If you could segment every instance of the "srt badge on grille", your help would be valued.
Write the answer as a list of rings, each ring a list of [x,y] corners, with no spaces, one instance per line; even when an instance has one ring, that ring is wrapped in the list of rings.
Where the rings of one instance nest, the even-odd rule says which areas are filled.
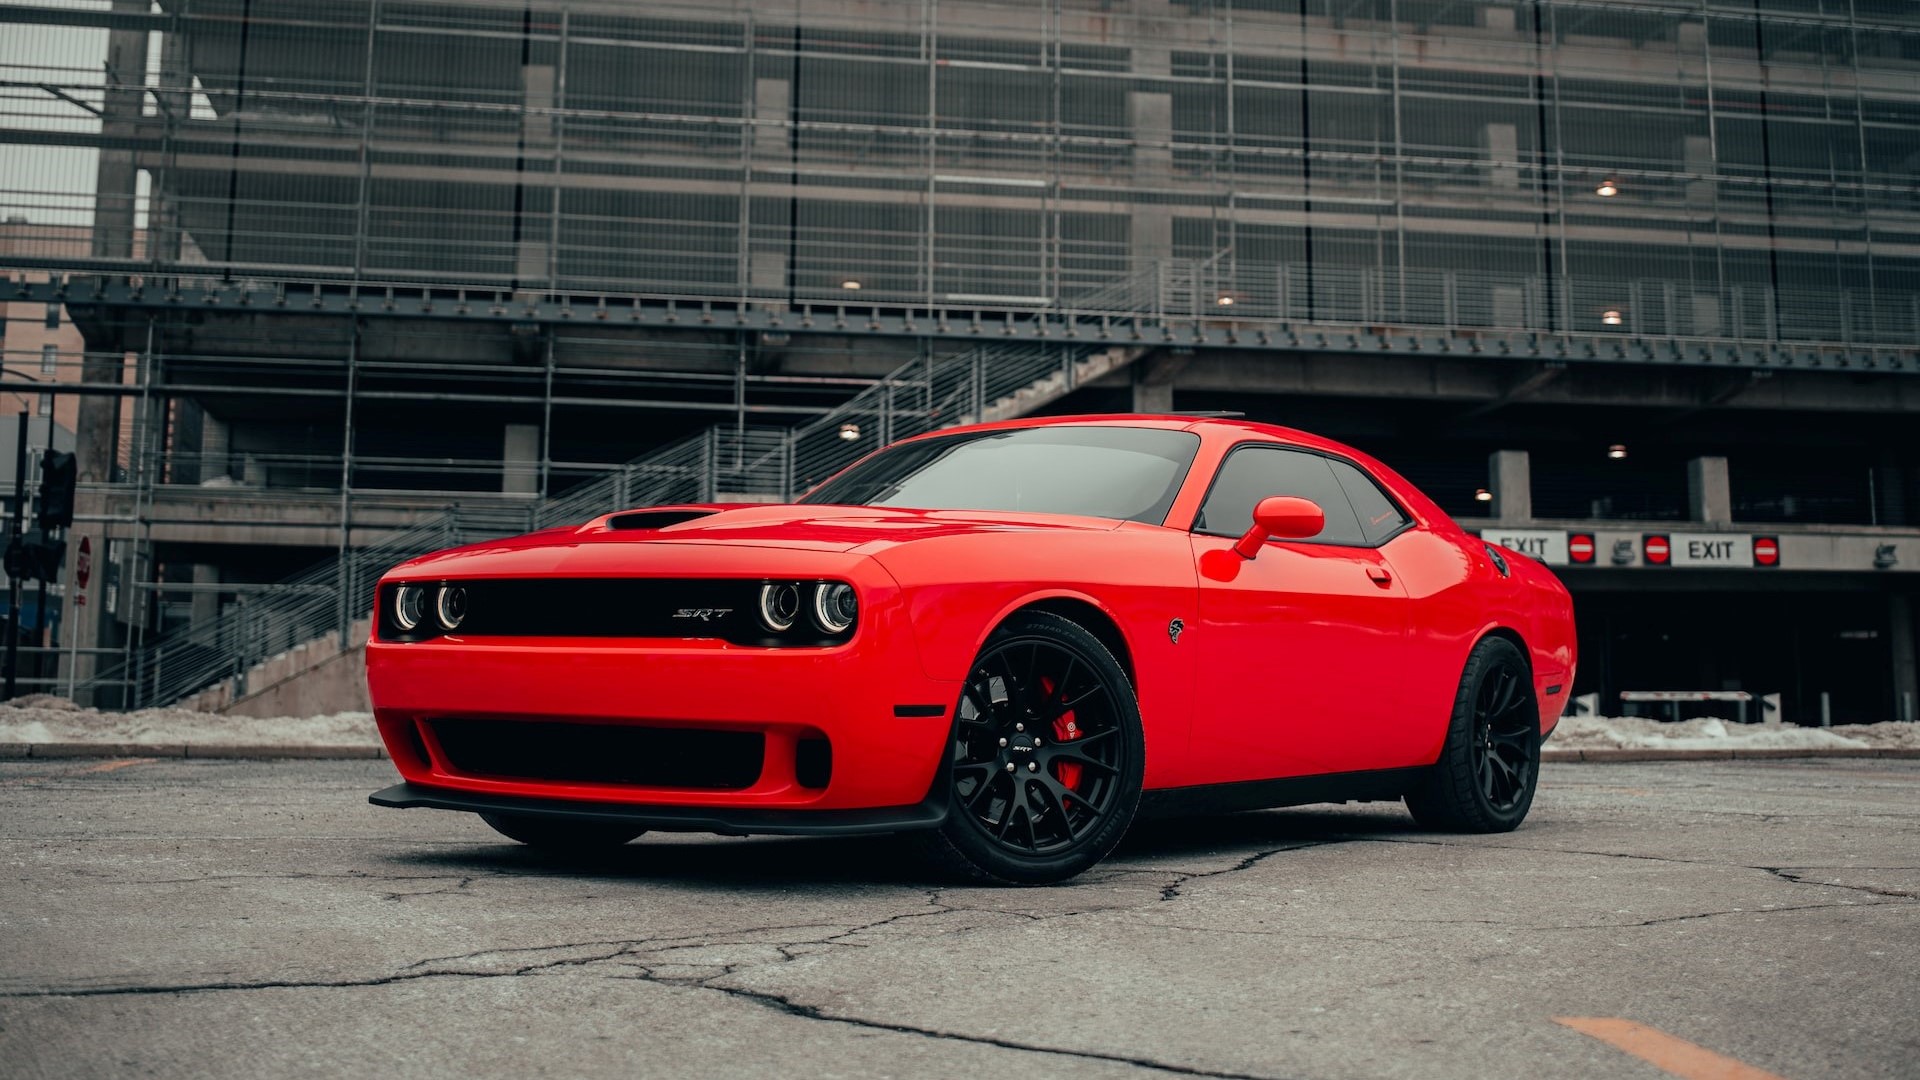
[[[703,622],[726,617],[734,609],[728,608],[681,608],[676,611],[672,617],[676,619],[698,619]]]

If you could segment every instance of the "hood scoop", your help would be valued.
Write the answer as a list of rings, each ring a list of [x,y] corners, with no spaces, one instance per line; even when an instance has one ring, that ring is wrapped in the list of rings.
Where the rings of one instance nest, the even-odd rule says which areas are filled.
[[[606,527],[611,530],[634,530],[659,529],[709,516],[717,512],[709,509],[663,509],[628,512],[613,515],[606,520]]]

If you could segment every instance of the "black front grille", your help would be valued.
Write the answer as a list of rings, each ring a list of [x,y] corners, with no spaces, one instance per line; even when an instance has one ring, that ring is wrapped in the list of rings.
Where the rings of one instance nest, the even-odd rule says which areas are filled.
[[[464,616],[455,634],[463,639],[502,636],[547,637],[609,637],[717,639],[740,645],[773,646],[822,646],[843,643],[851,632],[834,635],[818,630],[803,613],[789,631],[776,634],[764,627],[757,609],[763,581],[756,579],[576,578],[462,580],[452,583],[465,591]],[[426,640],[444,633],[433,618],[433,599],[442,583],[424,580],[416,585],[428,590],[428,613],[417,630],[401,632],[393,618],[397,582],[379,589],[380,639],[396,641]],[[813,580],[801,582],[803,597],[810,598]]]
[[[448,718],[430,721],[436,741],[453,771],[477,777],[696,789],[735,790],[748,788],[761,776],[764,754],[764,735],[754,732],[648,727],[616,723],[602,724]]]

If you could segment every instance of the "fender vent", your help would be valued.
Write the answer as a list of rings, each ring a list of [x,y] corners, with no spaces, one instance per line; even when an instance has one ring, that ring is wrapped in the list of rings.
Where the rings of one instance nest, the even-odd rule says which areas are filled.
[[[711,510],[647,510],[617,514],[608,519],[607,528],[614,530],[658,529],[708,516],[716,512]]]

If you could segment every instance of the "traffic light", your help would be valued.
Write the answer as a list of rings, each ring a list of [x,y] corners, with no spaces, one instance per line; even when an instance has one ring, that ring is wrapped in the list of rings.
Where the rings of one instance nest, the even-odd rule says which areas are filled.
[[[72,525],[74,512],[74,496],[77,472],[76,457],[70,452],[48,449],[41,458],[41,482],[38,497],[38,525],[43,531]]]

